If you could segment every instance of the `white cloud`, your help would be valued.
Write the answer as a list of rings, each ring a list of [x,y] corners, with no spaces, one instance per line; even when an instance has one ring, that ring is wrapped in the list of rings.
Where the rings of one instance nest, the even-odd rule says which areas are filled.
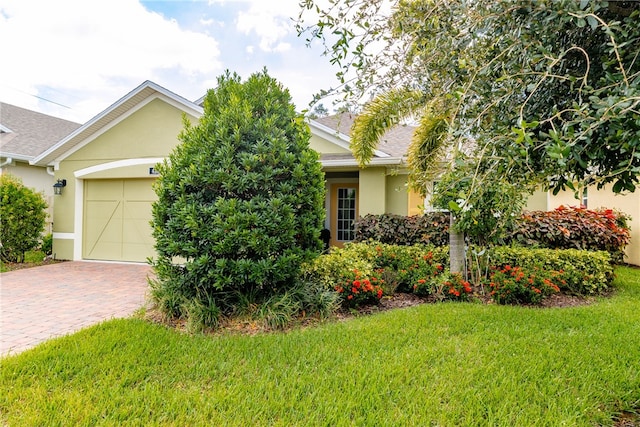
[[[263,0],[211,0],[209,4],[198,1],[171,2],[161,1],[148,2],[144,8],[137,0],[92,1],[82,0],[0,0],[0,51],[2,55],[0,70],[0,101],[83,123],[115,102],[145,80],[151,80],[188,99],[195,100],[217,84],[215,78],[226,69],[237,72],[245,78],[266,66],[271,74],[290,90],[295,104],[302,110],[310,100],[313,94],[334,84],[334,71],[320,50],[307,48],[303,39],[297,37],[291,17],[295,17],[299,11],[298,0],[267,1]]]
[[[204,34],[184,30],[173,20],[167,20],[157,13],[149,12],[136,0],[89,1],[79,0],[40,1],[35,0],[0,0],[0,37],[4,64],[0,69],[0,99],[13,98],[22,92],[40,95],[43,87],[54,87],[61,92],[70,94],[54,99],[65,99],[59,103],[72,104],[73,114],[68,110],[63,113],[77,120],[87,120],[144,80],[151,79],[163,85],[162,76],[179,75],[186,81],[195,81],[201,76],[210,76],[223,70],[219,58],[219,48],[216,40]],[[87,99],[99,99],[101,93],[118,92],[118,96],[109,95],[110,102],[99,106]],[[168,86],[169,90],[177,91],[181,89]],[[191,89],[202,93],[205,88]]]
[[[238,12],[236,23],[237,29],[247,35],[253,32],[260,37],[259,47],[266,52],[283,52],[289,50],[291,46],[289,44],[280,42],[282,39],[295,33],[294,26],[291,19],[297,13],[298,5],[298,0],[280,0],[276,2],[270,2],[258,0],[253,0],[245,2],[250,5],[246,10]]]

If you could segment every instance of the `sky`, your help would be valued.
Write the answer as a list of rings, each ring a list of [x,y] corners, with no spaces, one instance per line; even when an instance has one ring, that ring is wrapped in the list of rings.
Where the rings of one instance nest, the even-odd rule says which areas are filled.
[[[308,48],[304,37],[298,37],[292,18],[297,17],[299,11],[298,0],[169,0],[157,1],[135,0],[0,0],[0,101],[80,123],[85,123],[145,81],[150,80],[191,101],[198,99],[215,86],[216,78],[228,70],[236,72],[244,79],[266,67],[270,75],[288,88],[298,111],[305,110],[315,94],[336,85],[335,71],[318,43]],[[331,108],[330,100],[325,106]]]

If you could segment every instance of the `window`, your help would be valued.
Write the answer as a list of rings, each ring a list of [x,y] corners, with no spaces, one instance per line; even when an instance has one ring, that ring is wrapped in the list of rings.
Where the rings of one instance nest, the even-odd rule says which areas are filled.
[[[354,222],[356,218],[356,189],[352,188],[337,188],[337,235],[336,237],[338,241],[350,241],[354,239]]]

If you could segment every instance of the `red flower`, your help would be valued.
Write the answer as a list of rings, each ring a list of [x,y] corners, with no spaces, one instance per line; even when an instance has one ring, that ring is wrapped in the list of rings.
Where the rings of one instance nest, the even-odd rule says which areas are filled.
[[[383,293],[382,289],[379,289],[377,293],[377,298],[380,299],[382,297]]]
[[[361,283],[359,280],[355,280],[353,283],[354,287],[356,288],[360,288],[361,284]]]
[[[418,283],[422,284],[426,283],[426,280],[424,279],[420,279],[419,278]]]
[[[347,299],[349,300],[353,299],[353,295],[348,295]]]

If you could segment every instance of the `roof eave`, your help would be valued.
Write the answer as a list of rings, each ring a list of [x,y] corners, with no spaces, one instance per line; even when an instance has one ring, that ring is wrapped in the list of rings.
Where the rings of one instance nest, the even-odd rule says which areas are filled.
[[[321,135],[317,135],[324,138],[333,136],[334,140],[332,142],[341,147],[351,151],[350,144],[350,136],[340,132],[337,130],[325,125],[318,122],[312,119],[306,119],[309,125],[312,132],[312,134],[314,130],[321,132]],[[381,158],[386,158],[391,157],[389,154],[382,151],[376,149],[374,151],[374,155]]]
[[[366,166],[398,166],[405,165],[405,159],[402,157],[388,157],[384,158],[375,158],[370,161]],[[359,163],[354,159],[334,159],[332,160],[321,160],[321,163],[324,168],[347,167],[355,167],[360,168]]]

